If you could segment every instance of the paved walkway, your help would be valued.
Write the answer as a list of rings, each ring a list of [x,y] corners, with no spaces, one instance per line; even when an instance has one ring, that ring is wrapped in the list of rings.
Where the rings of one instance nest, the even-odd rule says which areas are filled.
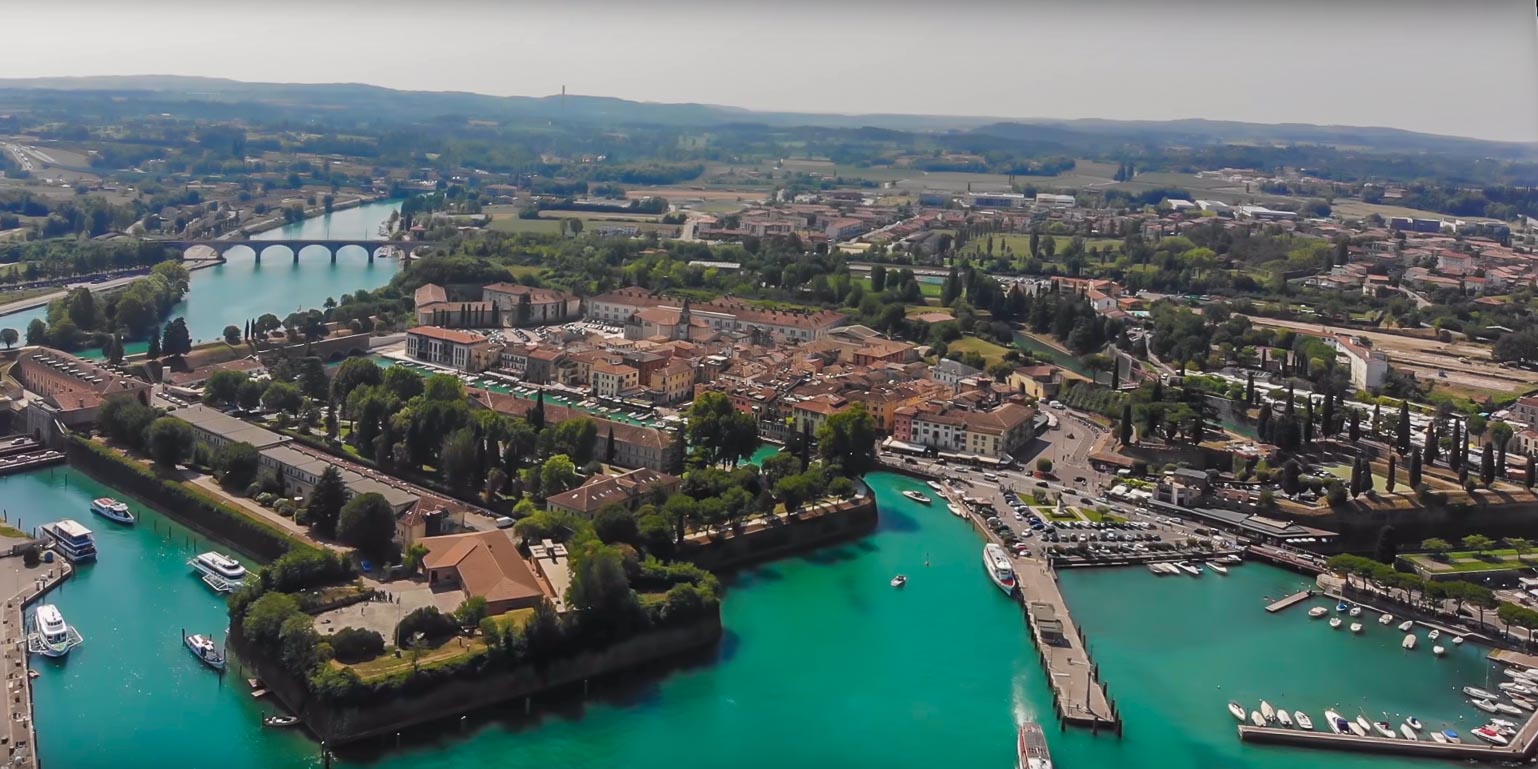
[[[7,596],[0,618],[0,663],[3,667],[7,692],[0,710],[5,726],[0,732],[0,744],[7,750],[0,758],[0,768],[37,766],[35,729],[33,725],[30,680],[28,674],[24,614],[26,606],[71,574],[70,564],[62,560],[29,568],[25,566],[21,557],[0,558],[0,595]],[[0,540],[0,545],[8,549],[16,540]]]
[[[1092,728],[1116,729],[1117,717],[1098,678],[1096,669],[1089,657],[1080,633],[1073,621],[1053,574],[1041,560],[1014,557],[1013,563],[1036,645],[1043,655],[1060,716],[1069,723]],[[1050,616],[1062,623],[1063,640],[1048,644],[1036,622],[1048,613],[1042,610],[1043,606],[1050,610]]]
[[[253,500],[226,492],[213,477],[190,471],[185,471],[184,476],[194,484],[201,487],[227,502],[250,512],[267,522],[316,546],[326,548],[343,553],[350,552],[350,548],[317,540],[311,537],[306,527],[297,523],[291,518],[282,516],[274,510],[264,507]]]

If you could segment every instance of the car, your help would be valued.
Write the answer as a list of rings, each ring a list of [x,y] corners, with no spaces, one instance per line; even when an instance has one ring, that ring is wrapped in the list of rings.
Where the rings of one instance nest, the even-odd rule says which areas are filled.
[[[498,529],[508,529],[513,527],[516,523],[513,518],[502,516],[495,519],[495,524]]]
[[[1048,488],[1048,483],[1044,481],[1040,481],[1035,484],[1036,487],[1041,488]]]

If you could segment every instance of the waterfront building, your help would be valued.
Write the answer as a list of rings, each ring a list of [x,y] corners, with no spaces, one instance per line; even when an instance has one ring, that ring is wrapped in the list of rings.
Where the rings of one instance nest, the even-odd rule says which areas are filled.
[[[429,549],[422,562],[428,583],[436,590],[458,589],[465,599],[478,597],[486,600],[488,614],[494,615],[525,608],[531,608],[553,597],[553,591],[522,556],[508,533],[502,530],[489,531],[424,538],[419,542]]]
[[[622,394],[639,386],[639,372],[631,366],[613,364],[606,361],[599,361],[591,364],[589,378],[594,394],[600,397],[617,398]]]
[[[485,336],[471,332],[428,326],[420,326],[408,330],[406,352],[411,359],[473,373],[483,371],[498,363],[499,349]]]
[[[18,355],[11,374],[26,390],[38,397],[27,399],[24,411],[25,432],[37,435],[53,435],[55,423],[71,427],[93,423],[102,404],[111,398],[128,397],[148,406],[151,387],[149,383],[121,374],[55,349],[44,347],[33,347],[22,350]]]
[[[948,403],[928,403],[897,409],[892,437],[901,442],[965,456],[1007,462],[1035,436],[1036,410],[1016,403],[1007,403],[990,410],[967,410]]]

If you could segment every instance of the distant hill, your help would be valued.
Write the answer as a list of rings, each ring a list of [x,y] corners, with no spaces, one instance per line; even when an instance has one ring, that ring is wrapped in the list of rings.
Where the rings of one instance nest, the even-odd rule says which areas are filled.
[[[900,131],[964,134],[1066,148],[1114,143],[1198,146],[1217,143],[1311,144],[1395,152],[1453,153],[1463,156],[1538,159],[1538,143],[1506,143],[1420,133],[1391,128],[1250,123],[1196,119],[1157,121],[1014,119],[1002,117],[889,114],[835,114],[755,111],[731,106],[642,102],[599,96],[500,97],[466,92],[404,91],[363,84],[287,84],[246,82],[216,78],[158,75],[0,79],[0,110],[31,100],[54,101],[83,93],[115,97],[136,97],[155,104],[182,103],[230,107],[259,104],[296,118],[356,111],[377,116],[377,122],[423,122],[441,118],[538,119],[615,124],[645,124],[680,127],[755,124],[779,127],[876,128]],[[212,116],[231,116],[236,111],[211,109]]]

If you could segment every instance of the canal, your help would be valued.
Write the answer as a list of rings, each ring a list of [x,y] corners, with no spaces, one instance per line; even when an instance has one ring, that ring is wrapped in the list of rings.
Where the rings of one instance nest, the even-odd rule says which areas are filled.
[[[869,475],[882,511],[878,531],[864,540],[769,564],[733,577],[723,612],[727,633],[716,653],[661,676],[598,686],[588,703],[559,705],[531,718],[493,712],[407,736],[401,749],[378,754],[344,756],[337,766],[432,769],[481,765],[655,768],[829,766],[1012,766],[1015,723],[1027,716],[1043,719],[1058,765],[1135,767],[1212,766],[1290,769],[1309,755],[1341,767],[1402,767],[1403,760],[1313,754],[1239,744],[1225,702],[1265,699],[1321,717],[1324,708],[1339,705],[1344,714],[1415,713],[1430,726],[1446,722],[1462,733],[1476,722],[1454,687],[1485,681],[1483,651],[1470,644],[1442,659],[1398,649],[1398,635],[1372,622],[1361,637],[1307,618],[1304,606],[1276,616],[1264,614],[1263,601],[1294,590],[1303,578],[1256,563],[1239,567],[1228,577],[1156,578],[1141,569],[1066,572],[1064,590],[1127,722],[1125,739],[1057,731],[1037,653],[1029,646],[1019,606],[993,588],[979,567],[980,538],[942,508],[910,502],[898,494],[921,485],[897,474]],[[201,667],[177,644],[180,627],[224,635],[224,608],[183,563],[207,544],[130,499],[142,522],[135,528],[115,528],[85,511],[91,497],[114,493],[71,470],[58,468],[0,479],[5,508],[27,525],[72,516],[97,530],[102,558],[50,597],[87,639],[64,663],[38,661],[37,712],[42,762],[53,769],[100,766],[104,757],[122,767],[219,766],[224,769],[318,765],[316,748],[300,735],[260,728],[265,706],[251,700],[237,671],[220,679]],[[910,577],[902,591],[886,584],[898,572]]]
[[[195,343],[219,338],[226,325],[243,326],[245,321],[270,312],[281,319],[296,310],[319,309],[326,299],[385,285],[401,267],[398,259],[377,259],[370,263],[361,249],[344,249],[334,264],[319,250],[310,250],[296,265],[284,250],[273,248],[265,254],[263,264],[256,264],[253,251],[238,248],[226,254],[226,263],[192,272],[188,294],[169,313],[166,320],[184,316]],[[379,228],[401,206],[400,200],[380,201],[308,219],[254,235],[252,240],[378,238]],[[33,318],[46,319],[46,306],[0,316],[0,326],[14,328],[23,333]],[[144,352],[146,340],[125,345],[129,354]],[[94,350],[82,354],[86,358],[100,354]]]

